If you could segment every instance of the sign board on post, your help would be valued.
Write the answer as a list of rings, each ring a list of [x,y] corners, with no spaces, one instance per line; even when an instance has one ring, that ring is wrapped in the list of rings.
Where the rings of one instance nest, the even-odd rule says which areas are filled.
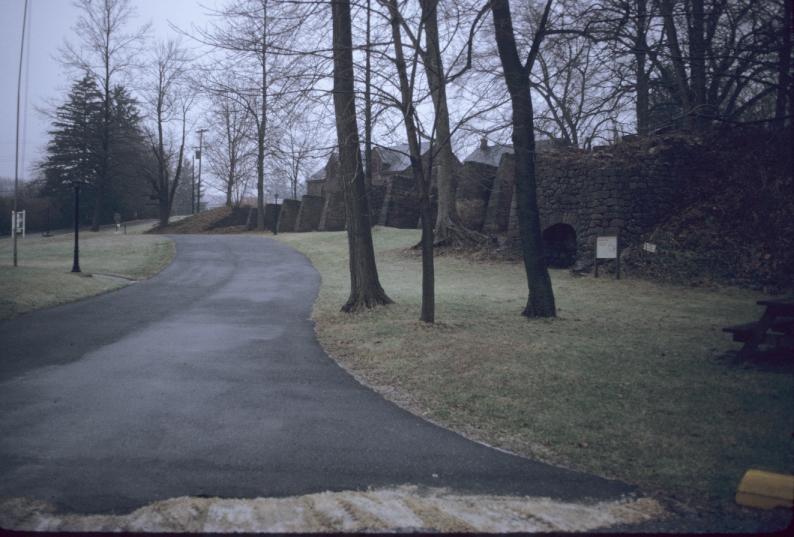
[[[16,211],[18,212],[11,211],[12,235],[17,235],[21,234],[24,239],[25,235],[25,211]]]
[[[598,277],[598,259],[616,259],[616,279],[620,279],[620,262],[618,250],[618,236],[600,236],[596,238],[595,267],[594,277]]]
[[[617,236],[605,236],[603,237],[597,237],[596,250],[596,259],[617,259]]]

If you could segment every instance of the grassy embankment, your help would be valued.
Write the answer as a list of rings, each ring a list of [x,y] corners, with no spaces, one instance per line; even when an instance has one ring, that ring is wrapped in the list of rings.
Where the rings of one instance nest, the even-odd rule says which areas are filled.
[[[25,312],[69,302],[115,289],[152,276],[168,265],[173,258],[175,250],[172,241],[162,236],[140,234],[150,226],[130,226],[127,235],[115,233],[111,230],[103,230],[97,233],[86,231],[80,233],[80,258],[81,274],[71,273],[73,250],[73,234],[64,234],[47,238],[32,234],[19,239],[19,267],[13,268],[12,263],[12,241],[8,236],[0,240],[0,319],[8,319]]]
[[[617,478],[687,499],[729,506],[742,473],[750,467],[792,472],[792,375],[788,372],[742,367],[720,357],[737,346],[720,327],[757,318],[759,294],[736,289],[709,290],[657,285],[646,281],[571,276],[566,270],[551,271],[560,316],[554,320],[529,320],[519,315],[526,299],[526,282],[521,264],[470,261],[448,256],[436,258],[437,325],[428,327],[419,322],[420,258],[403,250],[418,241],[417,231],[375,228],[374,235],[382,284],[396,304],[354,316],[339,313],[349,290],[345,233],[288,234],[277,237],[305,253],[322,274],[322,287],[314,311],[318,336],[325,349],[356,376],[402,406],[471,437],[547,462]]]

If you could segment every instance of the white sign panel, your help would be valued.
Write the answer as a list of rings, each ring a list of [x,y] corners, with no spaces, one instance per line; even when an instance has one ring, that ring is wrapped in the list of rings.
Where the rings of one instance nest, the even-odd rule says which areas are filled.
[[[647,242],[643,243],[643,249],[648,252],[651,253],[656,253],[656,244]]]
[[[599,259],[617,259],[617,236],[608,236],[606,237],[597,237],[596,250],[596,257]]]
[[[23,238],[25,235],[25,210],[16,212],[12,211],[11,213],[12,217],[12,234],[22,234]]]

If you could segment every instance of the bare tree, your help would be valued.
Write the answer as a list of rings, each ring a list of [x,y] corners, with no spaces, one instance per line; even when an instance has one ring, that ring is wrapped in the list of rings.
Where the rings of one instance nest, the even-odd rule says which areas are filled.
[[[300,180],[308,172],[307,167],[309,163],[313,158],[315,152],[313,139],[308,135],[309,127],[296,119],[288,123],[287,128],[282,130],[279,144],[276,149],[278,154],[276,158],[279,162],[279,172],[289,180],[289,193],[292,199],[298,199]]]
[[[432,143],[430,152],[431,160],[427,170],[423,169],[421,145],[414,106],[414,83],[419,53],[413,54],[410,81],[402,44],[401,25],[402,18],[395,0],[380,0],[385,4],[389,11],[394,49],[394,62],[398,75],[400,91],[400,105],[408,143],[412,171],[420,196],[420,213],[422,233],[421,243],[422,255],[422,296],[420,320],[433,324],[435,311],[434,302],[433,225],[430,207],[430,181],[432,165]],[[417,35],[421,34],[424,24],[420,23]]]
[[[509,0],[491,0],[490,5],[494,25],[495,37],[503,70],[504,78],[511,97],[513,130],[512,136],[515,159],[515,176],[518,222],[525,269],[527,276],[529,292],[528,302],[522,314],[528,317],[554,317],[556,313],[554,295],[544,256],[537,199],[535,163],[535,148],[534,119],[529,77],[540,49],[553,0],[547,0],[543,14],[534,35],[526,61],[521,61],[513,29]]]
[[[147,170],[148,177],[158,204],[160,226],[168,225],[175,194],[181,179],[184,167],[184,154],[187,130],[188,114],[195,96],[188,83],[188,65],[190,61],[185,52],[176,42],[171,40],[156,45],[150,83],[148,90],[148,101],[154,125],[149,130],[150,145],[156,162],[156,170]],[[173,123],[177,124],[175,131],[171,132],[169,127]]]
[[[95,202],[91,231],[98,231],[102,215],[102,207],[104,194],[113,178],[112,162],[110,156],[113,143],[111,123],[112,119],[112,91],[119,78],[136,66],[135,55],[148,31],[150,25],[145,25],[133,31],[127,31],[126,26],[136,13],[129,0],[75,0],[75,5],[80,11],[80,15],[74,28],[79,44],[66,41],[60,51],[62,63],[83,73],[89,73],[98,80],[103,103],[103,112],[102,116],[100,168],[95,185]]]
[[[334,69],[333,98],[336,119],[341,181],[345,200],[351,286],[350,296],[341,311],[352,312],[392,302],[380,285],[374,254],[367,194],[360,150],[355,105],[351,18],[349,0],[331,0],[333,30],[333,49]]]
[[[316,35],[312,36],[302,33],[302,29],[313,13],[320,9],[320,4],[283,0],[228,0],[222,8],[210,13],[220,21],[204,29],[195,29],[191,37],[216,49],[220,54],[211,55],[214,62],[207,66],[203,85],[210,94],[226,94],[248,109],[253,126],[256,149],[257,203],[257,229],[264,229],[264,203],[268,191],[274,192],[277,185],[266,186],[267,171],[278,167],[277,163],[269,161],[278,154],[276,140],[271,132],[293,110],[303,105],[315,78],[310,60],[316,57],[314,51],[298,50],[298,44],[305,39],[317,39]]]
[[[249,134],[252,127],[252,122],[248,110],[237,101],[225,95],[218,95],[213,100],[213,109],[211,113],[214,136],[206,146],[209,167],[211,172],[219,181],[219,189],[224,193],[227,207],[238,206],[247,191],[249,179],[254,173],[254,159],[256,154]]]
[[[614,69],[615,59],[604,45],[584,37],[557,36],[545,39],[543,50],[539,52],[537,60],[538,68],[530,76],[534,88],[546,103],[546,107],[536,114],[535,126],[537,131],[553,139],[559,139],[573,146],[590,148],[596,139],[607,139],[607,132],[612,131],[622,116],[627,103],[628,83],[621,80],[625,70],[620,65]]]

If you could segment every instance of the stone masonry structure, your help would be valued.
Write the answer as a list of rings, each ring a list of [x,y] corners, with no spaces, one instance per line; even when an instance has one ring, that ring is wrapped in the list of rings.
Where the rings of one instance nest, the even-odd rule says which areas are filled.
[[[678,194],[687,178],[700,173],[697,154],[688,150],[686,144],[673,135],[647,138],[628,138],[617,144],[590,151],[564,146],[548,139],[536,142],[538,201],[541,223],[549,263],[553,266],[570,266],[577,260],[586,264],[591,261],[596,236],[618,234],[622,245],[632,244],[661,221],[679,202]],[[517,223],[512,146],[490,145],[483,139],[480,144],[456,169],[458,181],[458,211],[467,227],[489,234],[506,237],[509,244],[517,239]],[[418,196],[410,168],[407,145],[373,148],[373,181],[370,197],[373,222],[380,225],[415,229],[419,223]],[[294,230],[299,231],[344,229],[344,202],[339,181],[337,157],[333,154],[326,165],[307,180],[307,192],[298,208]],[[289,210],[285,210],[284,219],[288,221]],[[429,158],[426,148],[423,158]]]
[[[323,196],[304,195],[301,200],[300,207],[297,214],[295,228],[296,232],[318,231],[323,208],[324,200]]]
[[[278,218],[278,232],[291,232],[295,231],[298,214],[301,204],[299,200],[291,199],[284,199],[282,202]]]
[[[680,146],[660,138],[628,141],[594,151],[539,145],[536,160],[538,203],[542,230],[550,264],[558,266],[571,266],[577,258],[586,265],[592,260],[596,236],[618,234],[622,245],[631,244],[661,221],[676,205],[681,184],[696,171],[697,165]],[[488,233],[507,233],[508,242],[518,238],[514,177],[514,159],[511,151],[504,151],[495,170],[492,189],[489,193],[482,230]]]

